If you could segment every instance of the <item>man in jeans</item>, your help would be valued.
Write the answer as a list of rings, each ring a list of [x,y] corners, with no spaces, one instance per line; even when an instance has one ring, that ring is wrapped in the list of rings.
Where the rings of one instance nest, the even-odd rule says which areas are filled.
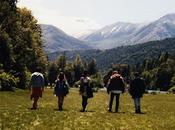
[[[111,112],[112,112],[112,108],[113,102],[114,97],[116,97],[116,105],[115,110],[116,114],[118,112],[119,104],[119,98],[121,93],[124,93],[124,84],[123,79],[119,73],[118,75],[118,71],[113,71],[112,75],[109,80],[108,82],[107,89],[108,95],[110,92],[110,98],[108,111]]]
[[[31,109],[33,110],[37,109],[37,103],[40,97],[42,97],[42,93],[44,90],[44,82],[45,84],[44,79],[44,77],[42,73],[41,72],[40,68],[39,67],[36,71],[36,72],[33,73],[31,77],[30,85],[29,85],[31,93],[31,97],[30,95],[31,100],[34,99],[33,106]]]
[[[129,91],[134,101],[135,107],[135,113],[141,113],[141,108],[140,99],[143,95],[145,91],[145,86],[146,88],[144,80],[140,78],[138,73],[136,71],[135,75],[135,79],[131,81],[130,86],[130,87]]]

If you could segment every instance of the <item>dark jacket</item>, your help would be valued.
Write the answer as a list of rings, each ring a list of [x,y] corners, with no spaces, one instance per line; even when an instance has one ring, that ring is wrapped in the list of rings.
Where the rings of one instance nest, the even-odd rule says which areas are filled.
[[[133,98],[138,98],[142,97],[145,91],[145,87],[146,87],[144,80],[140,78],[135,78],[137,79],[132,80],[130,84],[129,94],[130,93],[132,97]]]
[[[54,94],[55,92],[56,96],[66,96],[69,92],[69,87],[68,83],[64,80],[63,81],[59,80],[57,80],[56,83],[56,85],[54,89]]]
[[[108,84],[107,88],[107,92],[109,92],[113,90],[118,90],[124,92],[125,88],[123,87],[125,86],[122,78],[120,77],[122,76],[112,76],[109,81]]]

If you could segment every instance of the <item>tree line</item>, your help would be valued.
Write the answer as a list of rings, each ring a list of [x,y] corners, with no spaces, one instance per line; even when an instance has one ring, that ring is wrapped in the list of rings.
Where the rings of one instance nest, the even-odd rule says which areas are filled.
[[[81,76],[83,75],[83,73],[85,70],[88,71],[89,76],[91,76],[92,80],[92,84],[97,87],[102,87],[102,80],[101,75],[98,70],[95,59],[93,59],[89,61],[83,62],[80,56],[81,55],[77,55],[74,61],[70,62],[71,61],[67,61],[66,55],[59,55],[56,60],[52,62],[49,63],[48,72],[48,82],[50,86],[54,86],[52,85],[55,84],[55,79],[56,81],[57,76],[60,72],[64,72],[67,80],[71,87],[72,86],[77,87],[79,81]]]
[[[152,41],[140,44],[126,46],[122,46],[115,48],[107,50],[80,50],[66,51],[66,54],[68,60],[74,60],[78,52],[84,62],[84,60],[89,60],[93,58],[95,58],[97,62],[97,67],[98,65],[99,70],[105,70],[110,67],[112,63],[114,63],[123,64],[123,63],[131,65],[140,64],[144,61],[144,59],[156,58],[157,57],[162,53],[167,52],[172,55],[175,55],[175,38],[167,38],[167,39],[156,41]],[[65,52],[59,52],[56,52],[48,54],[49,60],[55,60],[56,57],[61,54],[65,53]]]
[[[133,76],[135,72],[138,72],[142,77],[145,81],[147,87],[146,89],[166,91],[170,89],[171,87],[175,87],[175,56],[170,54],[166,52],[160,54],[155,58],[143,59],[145,60],[141,63],[133,65],[123,64],[112,64],[110,68],[107,72],[104,77],[104,84],[106,84],[109,78],[112,73],[112,71],[116,70],[119,71],[124,78],[126,83],[129,84],[130,80],[135,76]]]
[[[29,77],[32,71],[33,72],[38,67],[40,67],[44,73],[46,72],[47,64],[47,59],[45,54],[43,50],[43,47],[41,37],[41,29],[39,25],[38,26],[37,21],[33,16],[30,10],[28,10],[25,8],[16,8],[17,0],[1,0],[0,5],[0,73],[0,81],[1,87],[6,86],[4,88],[8,89],[11,85],[17,87],[17,86],[21,88],[26,88],[29,81]]]

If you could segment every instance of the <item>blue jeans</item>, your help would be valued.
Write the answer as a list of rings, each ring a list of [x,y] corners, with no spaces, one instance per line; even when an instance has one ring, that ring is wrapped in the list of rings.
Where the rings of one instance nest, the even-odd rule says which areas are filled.
[[[140,102],[140,98],[133,98],[135,107],[135,111],[136,110],[140,109],[140,104],[141,106]]]

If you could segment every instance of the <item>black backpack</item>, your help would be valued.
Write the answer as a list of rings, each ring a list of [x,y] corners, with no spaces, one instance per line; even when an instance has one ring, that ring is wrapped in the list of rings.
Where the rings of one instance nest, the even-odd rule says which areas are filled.
[[[62,85],[59,80],[58,82],[57,80],[56,85],[54,89],[55,91],[60,90],[63,92],[64,96],[66,96],[69,92],[69,88],[67,84],[66,85],[66,80],[65,82],[64,80]]]

